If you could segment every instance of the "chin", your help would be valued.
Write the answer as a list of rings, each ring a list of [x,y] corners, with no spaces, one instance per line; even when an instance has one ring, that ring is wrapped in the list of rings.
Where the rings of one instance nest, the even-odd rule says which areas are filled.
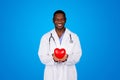
[[[60,29],[58,30],[65,28],[63,26],[61,27],[57,27],[57,29]]]

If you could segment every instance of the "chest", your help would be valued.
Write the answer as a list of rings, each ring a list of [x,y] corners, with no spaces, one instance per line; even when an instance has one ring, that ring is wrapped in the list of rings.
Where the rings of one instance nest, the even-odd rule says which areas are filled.
[[[72,39],[68,36],[64,37],[60,42],[59,38],[51,39],[53,38],[51,38],[49,46],[50,52],[51,53],[53,53],[55,48],[60,48],[58,49],[64,48],[66,50],[67,54],[68,54],[72,53],[72,49],[73,49],[75,43],[74,43],[73,39]]]

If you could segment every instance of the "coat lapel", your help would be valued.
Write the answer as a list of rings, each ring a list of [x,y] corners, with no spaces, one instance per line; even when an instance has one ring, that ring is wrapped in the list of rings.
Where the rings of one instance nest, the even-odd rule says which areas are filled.
[[[68,42],[69,34],[68,35],[68,30],[66,29],[64,34],[63,37],[61,45],[61,47],[65,48],[66,45],[67,47],[66,42]]]
[[[56,47],[60,47],[59,37],[58,36],[55,30],[55,28],[52,32],[53,34],[54,40],[55,38]]]
[[[65,32],[63,36],[61,44],[60,43],[59,38],[55,30],[56,29],[52,30],[52,34],[55,40],[56,47],[61,48],[67,48],[68,45],[67,44],[69,40],[69,32],[67,28],[66,28]]]

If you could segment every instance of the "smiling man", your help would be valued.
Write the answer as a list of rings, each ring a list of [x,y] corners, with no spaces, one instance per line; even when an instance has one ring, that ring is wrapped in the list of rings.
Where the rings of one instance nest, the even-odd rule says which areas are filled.
[[[82,52],[80,42],[78,36],[74,33],[69,30],[65,27],[66,20],[66,16],[64,12],[65,11],[59,10],[58,10],[54,13],[53,18],[53,22],[55,26],[55,28],[49,32],[43,35],[41,39],[38,53],[39,57],[41,62],[47,66],[45,66],[44,75],[44,80],[77,80],[77,71],[75,65],[80,59],[80,58],[82,54]]]

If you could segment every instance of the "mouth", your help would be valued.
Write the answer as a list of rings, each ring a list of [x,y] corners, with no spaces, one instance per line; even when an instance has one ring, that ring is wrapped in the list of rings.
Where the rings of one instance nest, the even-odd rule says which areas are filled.
[[[62,27],[64,25],[60,23],[56,25],[59,27]]]

